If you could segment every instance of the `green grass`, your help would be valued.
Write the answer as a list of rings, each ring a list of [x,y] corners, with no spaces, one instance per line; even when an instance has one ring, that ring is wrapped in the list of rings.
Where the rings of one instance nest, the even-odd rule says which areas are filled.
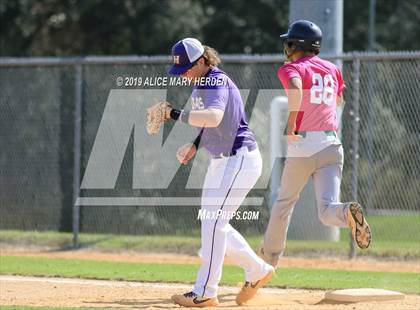
[[[365,256],[382,257],[394,257],[406,259],[420,259],[420,215],[416,215],[398,215],[388,216],[380,215],[367,217],[370,224],[373,236],[373,241],[371,247],[365,251],[359,251],[359,255]],[[349,230],[341,229],[340,240],[348,244],[350,239],[348,231]]]
[[[369,220],[373,233],[373,241],[371,247],[365,251],[358,251],[358,255],[363,256],[403,259],[420,259],[420,216],[414,215],[400,215],[398,216],[370,216]],[[88,234],[80,233],[80,243],[82,247],[104,251],[116,251],[127,250],[143,252],[166,252],[186,254],[195,254],[200,246],[200,234],[196,232],[188,235],[144,235],[140,236],[132,235]],[[8,231],[2,230],[0,234],[0,245],[32,246],[47,247],[57,249],[67,249],[72,247],[72,233]],[[308,256],[313,255],[346,256],[349,252],[349,235],[347,229],[342,229],[340,241],[336,242],[326,241],[310,241],[288,240],[285,255],[291,256],[300,255]],[[255,250],[261,241],[262,235],[245,236]]]
[[[77,278],[159,282],[171,282],[194,283],[199,266],[190,264],[185,265],[177,264],[156,264],[113,262],[92,261],[84,260],[35,257],[0,256],[0,274],[41,276],[73,277]],[[279,270],[276,277],[270,282],[270,286],[283,287],[317,289],[330,289],[364,287],[381,288],[395,290],[403,292],[420,294],[420,274],[416,273],[347,271],[339,270],[313,269],[287,268]],[[233,266],[224,266],[222,284],[229,285],[235,285],[243,280],[243,272],[240,268]]]
[[[420,215],[416,215],[396,215],[390,216],[382,215],[368,216],[368,222],[372,229],[376,241],[385,242],[391,242],[395,241],[402,242],[413,242],[420,243]],[[348,239],[348,234],[341,234],[341,240]]]
[[[81,233],[79,237],[81,247],[94,249],[111,251],[128,250],[150,252],[167,252],[195,254],[200,245],[200,240],[198,235],[194,236],[178,235],[173,236],[165,235],[144,235],[140,236],[134,235],[89,234]],[[0,232],[0,244],[22,246],[48,247],[60,249],[68,249],[72,247],[72,239],[73,237],[71,233],[28,231],[22,231],[4,230]]]

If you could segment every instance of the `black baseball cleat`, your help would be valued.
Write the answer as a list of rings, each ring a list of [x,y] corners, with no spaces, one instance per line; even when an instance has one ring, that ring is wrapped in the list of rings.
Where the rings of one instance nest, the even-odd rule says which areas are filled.
[[[369,226],[363,213],[363,210],[360,204],[356,202],[351,202],[348,211],[348,221],[351,231],[353,239],[355,240],[360,249],[364,249],[368,248],[371,242],[371,231]]]
[[[187,293],[174,295],[171,298],[173,302],[181,306],[188,307],[212,307],[216,306],[220,303],[219,302],[217,297],[207,298],[198,297],[198,295],[191,291]]]

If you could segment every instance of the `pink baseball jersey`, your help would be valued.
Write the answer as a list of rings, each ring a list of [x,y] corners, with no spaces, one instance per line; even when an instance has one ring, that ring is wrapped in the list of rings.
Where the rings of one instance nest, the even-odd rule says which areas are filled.
[[[288,92],[288,81],[296,76],[302,80],[302,88],[303,94],[301,104],[296,123],[296,131],[314,131],[337,130],[338,124],[336,113],[336,104],[337,96],[341,96],[345,86],[340,70],[332,63],[315,56],[307,56],[286,64],[279,68],[277,74],[287,94]]]

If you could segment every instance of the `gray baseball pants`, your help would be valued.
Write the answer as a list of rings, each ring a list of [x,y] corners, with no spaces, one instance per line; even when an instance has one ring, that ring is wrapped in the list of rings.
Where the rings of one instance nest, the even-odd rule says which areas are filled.
[[[318,209],[318,216],[321,222],[326,225],[342,227],[348,227],[347,214],[349,203],[339,203],[340,186],[342,178],[343,158],[344,160],[342,145],[331,145],[323,150],[309,157],[290,157],[286,158],[285,164],[281,180],[281,184],[276,202],[272,207],[271,213],[267,229],[264,237],[263,248],[264,255],[273,259],[277,259],[284,253],[287,232],[293,210],[301,192],[310,177],[312,176]]]

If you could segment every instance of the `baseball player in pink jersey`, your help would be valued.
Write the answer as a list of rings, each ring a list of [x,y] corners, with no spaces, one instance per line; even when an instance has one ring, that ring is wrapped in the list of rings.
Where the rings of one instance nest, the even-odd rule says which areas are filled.
[[[243,103],[239,90],[232,79],[216,66],[221,62],[216,51],[208,46],[204,46],[195,38],[186,38],[176,43],[172,49],[173,64],[169,73],[175,75],[180,75],[194,82],[194,87],[190,99],[192,107],[190,111],[167,107],[166,115],[172,119],[197,128],[197,137],[193,143],[188,143],[180,147],[176,155],[180,163],[187,164],[195,155],[199,146],[203,146],[211,158],[203,186],[201,205],[202,214],[210,214],[210,217],[201,218],[202,262],[192,291],[172,296],[173,302],[184,307],[202,307],[217,306],[219,302],[217,296],[225,254],[234,263],[243,268],[245,272],[245,283],[236,297],[236,303],[241,305],[253,297],[259,288],[270,280],[274,274],[274,268],[255,253],[244,238],[229,223],[230,215],[236,212],[250,190],[254,186],[261,174],[262,162],[258,146],[253,133],[248,126]]]
[[[294,206],[301,192],[310,177],[313,180],[319,218],[323,224],[327,225],[350,228],[354,239],[359,247],[364,249],[369,246],[371,239],[371,232],[360,204],[356,202],[341,203],[339,198],[343,164],[343,149],[340,141],[337,136],[338,123],[336,112],[336,106],[343,103],[343,92],[345,85],[340,70],[332,63],[322,59],[317,56],[320,50],[322,35],[320,28],[312,22],[304,20],[300,20],[291,24],[286,34],[280,35],[284,42],[284,53],[287,59],[286,64],[280,67],[277,74],[287,94],[289,115],[286,130],[288,146],[286,159],[277,200],[272,208],[269,222],[259,254],[264,260],[276,267],[279,259],[284,252],[287,232]]]

